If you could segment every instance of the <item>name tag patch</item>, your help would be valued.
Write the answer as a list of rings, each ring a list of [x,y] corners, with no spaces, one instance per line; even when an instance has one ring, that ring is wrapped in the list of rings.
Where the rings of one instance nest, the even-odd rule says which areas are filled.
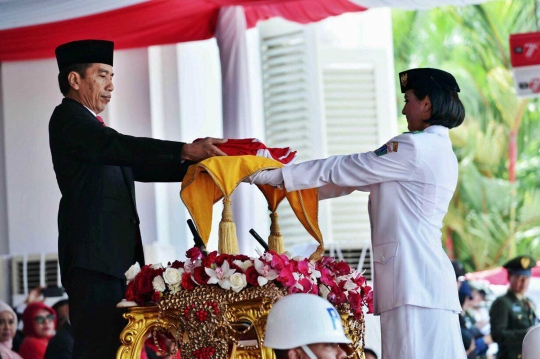
[[[388,142],[376,150],[374,151],[375,155],[380,156],[382,156],[392,152],[397,152],[398,150],[398,142]]]

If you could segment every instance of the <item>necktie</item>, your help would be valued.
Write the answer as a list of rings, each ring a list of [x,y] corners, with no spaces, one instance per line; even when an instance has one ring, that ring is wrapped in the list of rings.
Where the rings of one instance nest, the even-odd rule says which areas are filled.
[[[98,114],[96,117],[100,123],[103,127],[107,127],[106,124],[105,124],[103,119]]]

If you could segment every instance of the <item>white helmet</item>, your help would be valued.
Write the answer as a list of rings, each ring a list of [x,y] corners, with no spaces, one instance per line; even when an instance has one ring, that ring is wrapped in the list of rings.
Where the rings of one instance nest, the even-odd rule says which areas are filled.
[[[537,326],[528,332],[524,338],[522,346],[523,354],[523,359],[532,359],[540,357],[540,326]]]
[[[290,349],[316,343],[352,343],[345,335],[340,316],[332,304],[326,300],[314,294],[302,294],[298,293],[285,296],[276,302],[273,306],[268,316],[267,321],[264,345],[274,349]]]

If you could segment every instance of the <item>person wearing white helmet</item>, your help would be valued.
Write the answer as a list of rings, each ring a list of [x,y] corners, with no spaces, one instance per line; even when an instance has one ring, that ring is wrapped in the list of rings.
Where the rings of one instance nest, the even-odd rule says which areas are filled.
[[[277,359],[343,359],[347,357],[346,353],[339,344],[350,344],[351,340],[346,337],[339,314],[332,304],[326,300],[314,294],[299,294],[289,295],[277,301],[273,306],[268,316],[267,321],[264,346],[274,349]]]

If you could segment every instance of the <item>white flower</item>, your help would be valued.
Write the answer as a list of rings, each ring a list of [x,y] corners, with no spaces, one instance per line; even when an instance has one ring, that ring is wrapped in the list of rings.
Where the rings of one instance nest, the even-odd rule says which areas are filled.
[[[153,269],[159,269],[163,268],[163,266],[161,262],[154,264],[150,267]]]
[[[239,260],[234,260],[233,263],[242,269],[243,272],[245,272],[249,267],[253,266],[253,262],[250,260],[243,261]]]
[[[165,282],[170,285],[175,285],[181,282],[184,271],[182,268],[175,269],[177,268],[168,267],[165,271],[163,275],[164,279]]]
[[[141,268],[138,262],[137,262],[129,268],[128,271],[125,272],[125,275],[127,280],[127,284],[129,284],[136,276],[141,270]]]
[[[254,266],[256,270],[259,274],[260,275],[257,279],[259,286],[263,286],[268,283],[268,281],[276,279],[279,275],[278,273],[267,264],[258,259],[255,259]]]
[[[175,294],[179,292],[180,291],[182,287],[181,288],[181,283],[179,283],[172,285],[168,285],[169,291],[170,289],[171,294]]]
[[[162,276],[159,275],[155,277],[154,278],[152,282],[154,290],[157,291],[162,292],[166,290],[166,286],[164,280]]]
[[[233,273],[230,278],[231,288],[233,291],[238,292],[247,286],[247,283],[245,274],[241,273]]]
[[[355,290],[358,286],[353,282],[349,280],[347,280],[343,288],[347,291]]]
[[[263,251],[257,247],[255,249],[256,253],[260,256],[258,257],[261,257],[266,253]]]
[[[310,276],[310,280],[313,282],[316,282],[317,278],[320,278],[321,276],[321,272],[317,270],[316,271],[316,266],[314,262],[309,261],[308,264]]]
[[[236,269],[230,269],[230,264],[225,260],[221,267],[216,266],[215,269],[205,267],[205,271],[210,278],[207,284],[214,284],[218,283],[222,289],[230,289],[231,285],[230,279],[231,275],[235,273]]]
[[[185,272],[189,273],[193,273],[193,269],[196,267],[201,266],[202,261],[199,259],[198,258],[195,262],[187,261],[184,263],[184,268]]]
[[[268,279],[264,278],[266,277],[259,276],[257,277],[257,281],[259,285],[260,287],[261,285],[261,287],[267,284],[268,283]]]

